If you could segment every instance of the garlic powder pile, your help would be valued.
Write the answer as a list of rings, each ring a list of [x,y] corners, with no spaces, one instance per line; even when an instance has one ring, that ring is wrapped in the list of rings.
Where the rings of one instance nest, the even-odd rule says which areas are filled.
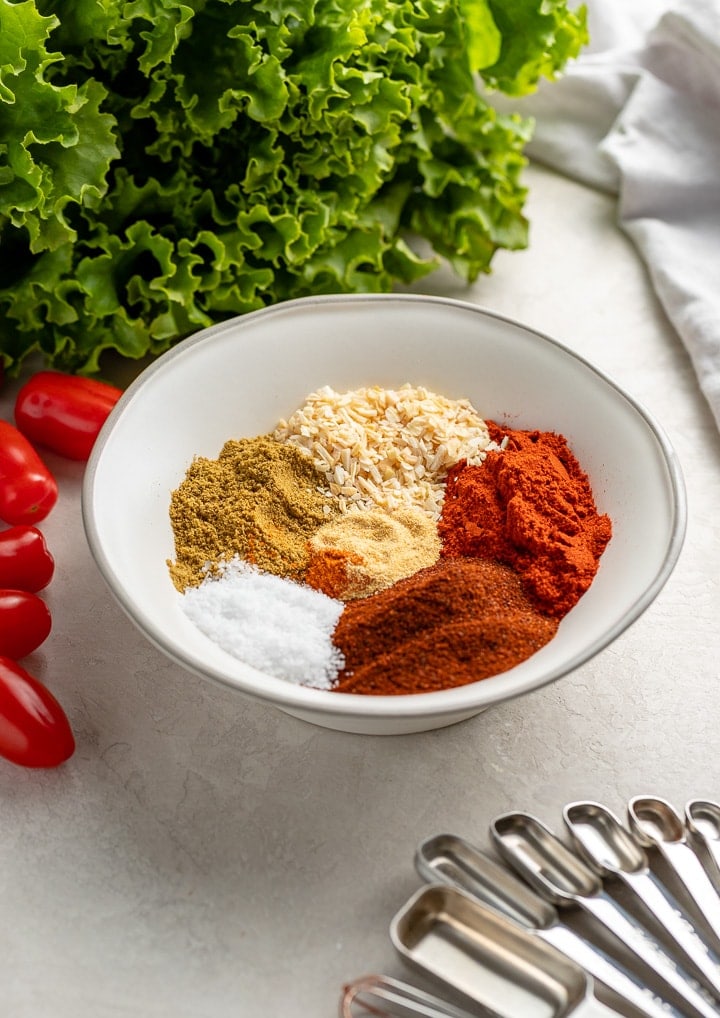
[[[287,420],[280,420],[272,436],[277,440],[297,446],[309,454],[315,467],[323,473],[326,483],[323,492],[337,499],[341,512],[379,508],[390,510],[409,507],[420,508],[436,521],[439,517],[444,494],[444,481],[449,468],[462,459],[473,465],[481,463],[492,444],[487,426],[467,399],[453,400],[423,388],[406,384],[395,390],[372,386],[339,393],[327,385],[311,394],[304,405]]]

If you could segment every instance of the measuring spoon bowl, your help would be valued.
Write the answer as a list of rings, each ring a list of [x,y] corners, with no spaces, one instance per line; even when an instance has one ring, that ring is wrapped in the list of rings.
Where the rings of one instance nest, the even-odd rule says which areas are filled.
[[[658,797],[644,796],[637,796],[630,799],[628,806],[628,815],[631,829],[640,842],[647,847],[656,847],[666,844],[682,843],[686,841],[685,828],[682,818],[670,803]]]
[[[602,885],[600,877],[580,859],[554,834],[537,818],[528,813],[511,812],[497,816],[490,825],[491,836],[500,853],[538,893],[553,903],[565,906],[574,904],[578,896],[586,897],[601,893]]]
[[[699,837],[706,843],[720,843],[720,804],[710,800],[694,799],[686,803],[685,813],[687,830]]]
[[[418,846],[415,855],[415,867],[420,876],[429,883],[440,882],[459,887],[527,929],[547,929],[557,921],[557,912],[553,906],[534,892],[504,866],[461,837],[450,834],[439,834],[427,839]]]
[[[647,856],[634,837],[611,811],[601,804],[590,801],[578,801],[566,805],[563,811],[565,824],[586,861],[604,875],[612,875],[645,872],[649,867]]]

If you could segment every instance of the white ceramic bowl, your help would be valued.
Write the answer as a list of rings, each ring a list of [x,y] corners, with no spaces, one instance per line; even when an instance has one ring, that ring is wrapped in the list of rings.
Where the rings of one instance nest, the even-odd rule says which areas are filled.
[[[377,734],[405,733],[441,727],[475,715],[490,705],[531,691],[573,670],[608,645],[647,608],[670,575],[682,545],[687,515],[680,467],[663,431],[637,403],[585,360],[543,334],[477,306],[448,299],[410,295],[361,295],[308,298],[286,302],[201,331],[156,360],[125,392],[101,432],[88,465],[83,489],[83,515],[90,547],[116,599],[148,639],[188,671],[216,680],[315,724],[344,731]],[[195,454],[215,458],[228,438],[263,434],[303,403],[308,394],[326,383],[339,390],[374,384],[393,388],[408,381],[452,398],[468,397],[482,416],[518,427],[562,432],[590,479],[598,509],[610,515],[614,532],[591,588],[562,621],[556,637],[535,655],[505,673],[466,686],[424,694],[382,697],[342,694],[303,687],[266,675],[231,656],[197,630],[184,614],[165,562],[175,553],[168,511],[171,491],[178,486]]]

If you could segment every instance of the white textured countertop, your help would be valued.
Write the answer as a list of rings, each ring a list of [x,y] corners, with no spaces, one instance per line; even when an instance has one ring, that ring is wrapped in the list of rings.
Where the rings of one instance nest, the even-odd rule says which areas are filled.
[[[443,272],[417,288],[476,301],[553,335],[599,366],[658,418],[678,452],[688,488],[689,526],[680,562],[658,599],[624,635],[589,664],[551,686],[454,727],[425,734],[388,738],[357,736],[316,728],[186,673],[148,644],[117,607],[90,557],[80,518],[81,465],[46,457],[60,483],[60,502],[42,526],[56,560],[56,575],[46,594],[54,619],[53,633],[28,664],[54,691],[67,711],[77,737],[76,755],[57,771],[34,772],[0,761],[0,903],[0,1013],[18,1018],[308,1018],[334,1018],[343,982],[369,972],[404,973],[387,937],[391,916],[419,884],[412,865],[415,845],[429,835],[449,830],[487,847],[487,823],[502,810],[528,809],[559,831],[562,805],[574,799],[596,799],[623,816],[627,798],[640,793],[662,795],[681,809],[690,796],[720,797],[718,579],[720,575],[720,439],[681,343],[663,316],[632,246],[614,225],[615,201],[534,166],[527,175],[532,239],[528,251],[499,255],[492,274],[469,289]],[[1,416],[10,416],[15,386],[8,384],[0,395]]]

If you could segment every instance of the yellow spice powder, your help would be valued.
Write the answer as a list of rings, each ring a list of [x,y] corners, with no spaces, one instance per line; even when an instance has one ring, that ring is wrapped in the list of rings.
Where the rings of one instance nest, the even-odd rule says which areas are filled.
[[[309,547],[318,554],[334,552],[344,574],[344,582],[338,583],[337,574],[332,575],[333,595],[348,600],[364,597],[390,587],[393,583],[435,563],[439,559],[441,546],[435,522],[421,509],[408,508],[389,511],[379,509],[360,511],[341,515],[321,526],[310,538]]]

